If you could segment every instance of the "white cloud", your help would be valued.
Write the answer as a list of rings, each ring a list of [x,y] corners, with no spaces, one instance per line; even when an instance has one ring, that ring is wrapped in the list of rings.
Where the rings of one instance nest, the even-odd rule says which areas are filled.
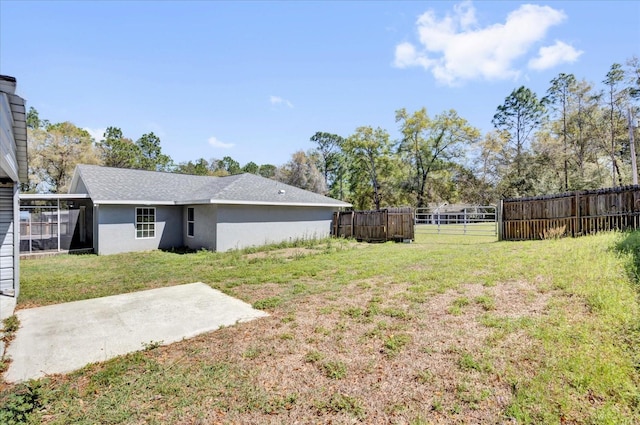
[[[528,64],[529,68],[537,70],[543,70],[555,67],[557,65],[564,63],[574,63],[584,52],[576,49],[573,47],[561,41],[556,41],[554,45],[540,48],[537,57],[530,60]]]
[[[420,56],[416,51],[415,47],[411,43],[405,42],[396,46],[395,60],[394,63],[396,67],[403,68],[411,66],[418,65],[423,67],[427,69],[435,63],[435,61],[430,60],[425,56]]]
[[[212,136],[208,140],[209,145],[216,148],[229,149],[233,147],[235,145],[232,143],[225,143]]]
[[[285,105],[289,107],[289,108],[293,108],[293,104],[288,100],[280,97],[278,96],[272,96],[274,95],[270,96],[270,103],[273,105]]]
[[[515,61],[526,55],[536,43],[541,42],[550,28],[563,22],[566,18],[564,12],[545,6],[526,4],[508,14],[505,22],[480,27],[471,1],[465,1],[454,6],[453,11],[440,19],[432,9],[419,16],[416,23],[419,42],[417,46],[407,41],[396,45],[394,65],[400,68],[418,66],[430,71],[438,81],[445,84],[454,85],[469,80],[484,79],[488,80],[505,79],[516,79],[520,74],[520,70],[515,67]],[[566,47],[563,51],[566,58],[571,57],[569,49],[578,52],[570,46],[562,43]],[[551,57],[551,52],[543,54],[541,48],[540,57]],[[557,42],[554,50],[560,50]],[[544,63],[552,63],[549,59]]]
[[[104,134],[106,130],[106,128],[98,128],[94,129],[88,128],[82,128],[89,133],[96,143],[97,143],[104,139]]]

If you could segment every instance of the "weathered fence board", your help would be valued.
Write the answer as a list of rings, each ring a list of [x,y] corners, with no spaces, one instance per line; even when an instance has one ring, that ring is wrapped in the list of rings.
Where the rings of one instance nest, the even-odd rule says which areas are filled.
[[[415,240],[414,228],[415,222],[413,210],[412,208],[396,208],[387,210],[387,239],[392,240]]]
[[[589,191],[581,191],[550,196],[502,200],[501,239],[506,240],[521,240],[540,239],[558,236],[577,236],[610,230],[640,229],[640,186],[628,186]]]
[[[390,240],[402,241],[403,240],[414,240],[414,221],[413,208],[390,208],[374,211],[361,211],[335,212],[333,218],[332,235],[337,237],[354,238],[361,241],[378,242],[382,242]]]

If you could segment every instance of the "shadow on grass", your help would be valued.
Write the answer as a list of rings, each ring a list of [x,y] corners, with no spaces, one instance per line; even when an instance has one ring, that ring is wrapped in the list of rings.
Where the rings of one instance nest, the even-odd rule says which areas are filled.
[[[493,239],[483,240],[476,236],[465,236],[455,240],[447,239],[447,235],[438,237],[442,237],[441,241],[436,238],[426,240],[421,240],[415,241],[410,244],[415,245],[431,245],[429,246],[438,245],[452,246],[469,245],[486,245],[495,244],[499,242],[505,242],[503,241],[499,241],[497,238]],[[520,242],[518,241],[505,241],[508,242]]]
[[[173,254],[181,255],[190,254],[194,254],[198,252],[198,250],[192,249],[185,246],[181,247],[175,247],[163,249],[160,250],[163,252]]]
[[[629,231],[622,234],[624,235],[620,242],[615,245],[615,250],[620,253],[631,255],[633,260],[629,266],[627,271],[635,284],[640,285],[640,231]]]

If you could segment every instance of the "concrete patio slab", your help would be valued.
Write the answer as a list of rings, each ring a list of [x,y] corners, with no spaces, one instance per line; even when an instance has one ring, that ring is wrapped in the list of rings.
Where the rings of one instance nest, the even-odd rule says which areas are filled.
[[[7,296],[0,295],[0,321],[1,321],[13,315],[16,305],[16,298]]]
[[[48,306],[16,311],[21,326],[6,352],[12,360],[3,378],[8,382],[18,382],[51,374],[71,372],[90,363],[104,361],[116,356],[143,349],[145,344],[156,343],[169,344],[226,326],[267,316],[265,312],[253,309],[250,305],[215,290],[202,282]]]
[[[16,305],[16,298],[7,296],[0,295],[0,322],[13,315]],[[0,360],[2,359],[5,352],[5,343],[3,339],[2,340],[3,335],[2,330],[4,324],[0,323]]]

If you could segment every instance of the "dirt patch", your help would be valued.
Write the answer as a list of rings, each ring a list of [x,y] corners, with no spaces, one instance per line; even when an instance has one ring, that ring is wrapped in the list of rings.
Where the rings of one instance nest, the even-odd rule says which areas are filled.
[[[317,254],[322,253],[321,248],[291,247],[293,248],[287,248],[275,250],[267,251],[262,251],[254,253],[247,254],[243,257],[249,260],[257,259],[272,258],[282,258],[289,259],[298,258],[302,256]]]
[[[292,259],[299,258],[303,256],[320,254],[330,249],[342,249],[346,250],[351,249],[359,249],[367,247],[367,244],[352,241],[340,240],[331,244],[322,244],[314,245],[311,247],[293,247],[257,252],[244,255],[243,257],[250,260],[269,258]]]
[[[409,301],[402,295],[408,291],[408,285],[373,280],[349,285],[336,294],[328,293],[302,296],[275,309],[270,317],[228,328],[167,347],[160,347],[152,353],[159,362],[174,368],[178,365],[218,364],[233,365],[241,376],[230,378],[244,381],[252,390],[253,403],[242,396],[243,389],[232,387],[219,393],[210,403],[218,407],[194,406],[195,411],[207,412],[202,423],[335,423],[406,424],[422,420],[428,423],[499,423],[505,421],[504,410],[511,400],[511,388],[503,373],[532,348],[532,342],[521,329],[514,329],[495,339],[495,329],[482,323],[484,317],[512,319],[538,316],[544,313],[550,294],[540,294],[534,285],[523,282],[510,282],[491,287],[473,284],[430,297],[421,303]],[[233,291],[257,291],[251,298],[279,297],[282,289],[280,285],[251,286]],[[173,423],[195,423],[196,417],[187,415]],[[462,305],[459,312],[451,312],[456,303]]]
[[[266,283],[268,284],[254,285],[242,285],[232,288],[224,290],[226,294],[241,299],[249,304],[253,304],[261,300],[280,297],[287,288],[283,285],[272,283]]]

